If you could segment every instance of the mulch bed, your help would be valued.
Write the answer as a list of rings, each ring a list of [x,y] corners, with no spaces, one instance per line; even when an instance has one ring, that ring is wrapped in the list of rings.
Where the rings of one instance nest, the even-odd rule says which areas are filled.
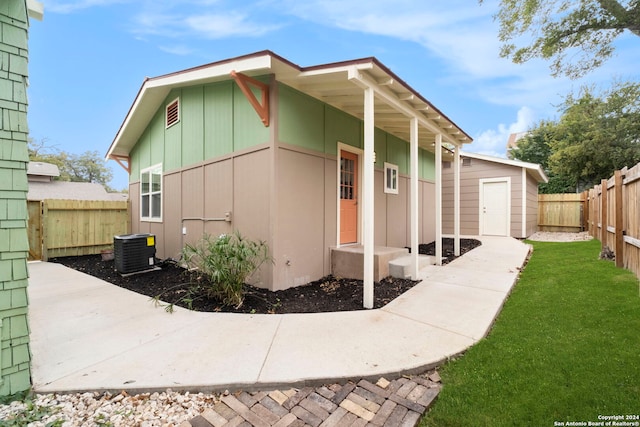
[[[272,291],[247,285],[244,303],[239,307],[229,306],[198,291],[207,285],[207,280],[196,273],[187,271],[171,261],[158,263],[162,269],[124,277],[116,271],[114,261],[102,261],[100,255],[56,258],[49,261],[60,263],[113,284],[153,298],[159,296],[162,301],[198,311],[210,312],[263,313],[308,313],[363,310],[363,281],[328,276],[305,285],[278,291]],[[389,277],[374,285],[374,308],[381,308],[419,282]],[[455,259],[453,253],[453,239],[445,238],[443,242],[443,264]],[[482,244],[476,239],[461,239],[461,255]],[[420,244],[419,249],[421,254],[434,255],[435,242],[427,244]]]

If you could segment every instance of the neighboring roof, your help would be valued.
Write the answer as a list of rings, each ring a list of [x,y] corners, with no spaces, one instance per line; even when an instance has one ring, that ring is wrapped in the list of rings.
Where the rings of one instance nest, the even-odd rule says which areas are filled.
[[[109,200],[118,201],[127,201],[129,198],[129,194],[127,193],[123,193],[117,192],[115,193],[107,193]]]
[[[459,156],[482,160],[516,167],[523,168],[539,182],[547,183],[548,179],[542,167],[538,164],[502,158],[487,155],[465,152],[461,152]]]
[[[49,182],[29,182],[27,200],[65,199],[74,200],[127,200],[121,196],[116,199],[110,194],[123,194],[121,193],[108,193],[101,184],[82,182],[54,181]]]
[[[296,65],[270,51],[262,51],[256,53],[209,64],[153,78],[145,79],[131,107],[107,152],[107,158],[114,156],[127,156],[172,89],[229,80],[233,71],[253,77],[271,74],[275,75],[275,79],[300,91],[361,119],[365,118],[363,88],[369,86],[376,90],[375,103],[375,126],[406,141],[410,140],[410,117],[417,117],[419,124],[419,146],[432,151],[436,132],[443,135],[443,142],[460,146],[471,142],[472,138],[433,105],[373,57],[349,61],[306,67]]]
[[[56,177],[60,176],[60,174],[58,166],[54,164],[42,162],[29,162],[27,168],[27,175],[38,176]]]

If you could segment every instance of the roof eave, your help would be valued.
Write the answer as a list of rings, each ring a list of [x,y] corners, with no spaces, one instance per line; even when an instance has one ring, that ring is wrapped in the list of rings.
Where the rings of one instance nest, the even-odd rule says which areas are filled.
[[[415,105],[418,104],[437,113],[437,119],[431,119],[425,114],[426,120],[431,121],[447,138],[453,145],[460,146],[472,142],[472,138],[415,90],[408,85],[375,58],[365,58],[302,68],[279,56],[270,51],[262,51],[256,53],[200,66],[152,78],[146,78],[140,88],[133,103],[106,154],[107,159],[117,156],[128,156],[163,101],[173,89],[189,85],[210,83],[229,78],[231,71],[244,73],[250,76],[273,73],[279,79],[292,81],[300,78],[335,73],[346,72],[356,66],[359,70],[377,70],[378,74],[386,76],[405,91],[413,96],[413,103],[407,103],[407,107],[417,116],[422,114]]]
[[[518,160],[505,159],[493,156],[466,152],[461,152],[460,155],[481,160],[503,164],[526,169],[530,173],[536,178],[538,182],[548,183],[548,178],[541,165],[534,163],[526,162]]]
[[[205,84],[229,78],[231,71],[243,72],[252,75],[262,74],[270,72],[276,59],[288,65],[287,61],[268,51],[258,52],[259,53],[208,64],[152,78],[146,78],[140,88],[132,105],[107,152],[106,156],[107,160],[115,156],[128,156],[130,151],[143,133],[146,126],[171,90],[184,86],[196,84]]]

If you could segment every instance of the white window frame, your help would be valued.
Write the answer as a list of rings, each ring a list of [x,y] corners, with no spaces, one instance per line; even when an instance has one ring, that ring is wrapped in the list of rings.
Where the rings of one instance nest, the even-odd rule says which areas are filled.
[[[176,96],[176,98],[167,104],[165,108],[165,128],[167,129],[175,125],[180,122],[181,116],[180,110],[181,110],[180,102],[180,98]],[[168,114],[169,108],[172,104],[176,103],[177,115],[177,117],[175,121],[170,124],[169,123],[169,116]]]
[[[399,169],[397,165],[385,162],[384,163],[384,192],[391,194],[399,194],[398,186],[399,182]],[[389,179],[391,174],[392,179]]]
[[[160,163],[141,170],[140,175],[140,220],[148,222],[162,222],[163,200],[163,183],[162,164]],[[158,216],[153,216],[151,211],[153,205],[152,201],[154,196],[159,196],[159,207],[160,211]],[[160,189],[154,191],[152,184],[154,175],[158,175],[159,179]],[[148,189],[145,193],[143,185],[143,177],[145,174],[149,174],[148,181]],[[145,196],[148,198],[146,213],[143,209],[145,205],[143,202]]]

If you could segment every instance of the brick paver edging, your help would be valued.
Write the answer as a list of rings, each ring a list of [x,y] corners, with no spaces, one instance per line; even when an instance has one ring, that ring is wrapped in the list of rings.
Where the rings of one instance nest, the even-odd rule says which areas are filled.
[[[222,395],[215,405],[189,421],[183,422],[179,427],[316,427],[370,426],[413,427],[417,424],[421,416],[435,400],[441,388],[439,376],[436,372],[417,376],[406,376],[390,381],[380,378],[375,384],[363,379],[356,383],[334,384],[315,388],[307,387],[300,389],[279,390],[266,392],[241,392]]]

